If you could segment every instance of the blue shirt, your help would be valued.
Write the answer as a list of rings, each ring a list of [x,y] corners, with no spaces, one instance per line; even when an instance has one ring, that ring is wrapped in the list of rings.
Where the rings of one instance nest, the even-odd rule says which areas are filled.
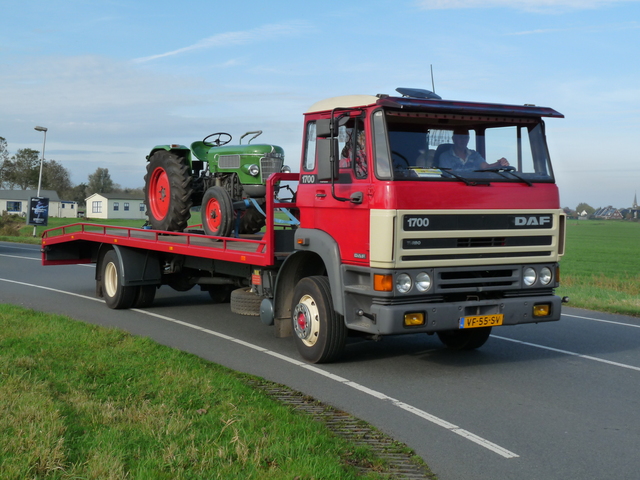
[[[455,154],[452,145],[452,147],[441,152],[439,159],[439,167],[446,168],[450,168],[456,170],[477,170],[482,169],[482,165],[485,161],[483,157],[474,150],[466,149],[467,154],[466,156],[466,160],[459,157]]]

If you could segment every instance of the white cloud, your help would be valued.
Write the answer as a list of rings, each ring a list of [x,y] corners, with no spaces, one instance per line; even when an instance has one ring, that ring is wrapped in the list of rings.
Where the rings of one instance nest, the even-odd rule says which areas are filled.
[[[505,7],[520,10],[541,12],[594,9],[617,3],[624,3],[637,2],[640,0],[417,0],[417,4],[421,9],[431,10],[485,8]]]
[[[303,33],[308,32],[309,26],[300,22],[295,22],[286,24],[272,24],[245,31],[229,32],[221,33],[201,40],[192,45],[163,53],[135,59],[134,62],[141,63],[150,61],[166,57],[177,55],[196,50],[237,45],[244,45],[276,38],[291,36],[296,36]]]

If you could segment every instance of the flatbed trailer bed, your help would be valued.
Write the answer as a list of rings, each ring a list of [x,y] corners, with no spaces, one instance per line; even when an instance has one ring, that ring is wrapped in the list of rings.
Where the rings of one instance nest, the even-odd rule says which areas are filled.
[[[192,231],[199,226],[192,226],[184,232],[170,232],[127,227],[112,226],[89,223],[77,223],[47,230],[42,235],[42,265],[84,264],[97,262],[92,253],[91,244],[109,244],[145,250],[246,264],[264,267],[274,266],[292,251],[287,242],[281,237],[293,237],[291,229],[277,229],[274,220],[275,211],[282,208],[290,209],[295,207],[294,203],[281,203],[274,200],[274,185],[279,181],[298,181],[299,174],[275,174],[268,180],[268,192],[266,204],[267,222],[264,234],[244,235],[237,237],[213,237]]]

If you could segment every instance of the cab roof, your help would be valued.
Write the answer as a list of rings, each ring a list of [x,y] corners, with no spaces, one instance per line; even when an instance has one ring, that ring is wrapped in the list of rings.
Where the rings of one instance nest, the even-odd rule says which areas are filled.
[[[456,113],[464,114],[490,114],[514,116],[564,118],[564,115],[551,108],[532,105],[514,105],[446,100],[440,99],[434,94],[425,90],[413,89],[397,89],[403,92],[418,92],[410,94],[420,96],[412,96],[406,95],[397,97],[381,94],[375,95],[352,95],[333,97],[315,103],[307,110],[306,114],[325,112],[329,112],[336,108],[352,108],[378,106],[394,109],[409,111]]]

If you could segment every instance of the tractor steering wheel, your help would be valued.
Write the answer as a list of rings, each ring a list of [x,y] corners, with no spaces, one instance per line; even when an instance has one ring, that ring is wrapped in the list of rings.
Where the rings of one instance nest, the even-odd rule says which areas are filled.
[[[232,140],[232,136],[230,134],[222,132],[218,132],[207,136],[203,139],[203,143],[208,146],[215,146],[217,147],[228,144]],[[212,137],[217,137],[213,140],[207,143],[207,139]],[[220,139],[224,137],[224,140]]]

